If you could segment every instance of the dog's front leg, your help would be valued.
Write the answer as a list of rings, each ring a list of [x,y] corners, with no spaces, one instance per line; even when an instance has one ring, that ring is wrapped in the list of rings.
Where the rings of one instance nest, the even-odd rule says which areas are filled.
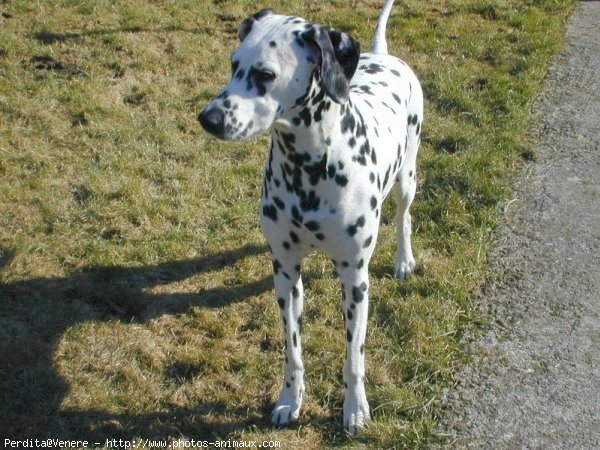
[[[303,299],[303,288],[299,267],[301,256],[293,257],[287,253],[284,258],[273,258],[275,292],[281,315],[284,335],[285,351],[284,377],[283,384],[279,398],[271,415],[272,424],[285,425],[298,419],[301,405],[305,389],[304,384],[304,368],[301,353],[301,342]]]
[[[344,405],[344,426],[349,433],[354,434],[370,420],[370,413],[364,385],[365,369],[365,343],[368,314],[368,291],[369,283],[367,267],[368,261],[360,270],[350,267],[340,270],[344,301],[344,314],[346,329],[346,359],[343,371],[345,392]]]

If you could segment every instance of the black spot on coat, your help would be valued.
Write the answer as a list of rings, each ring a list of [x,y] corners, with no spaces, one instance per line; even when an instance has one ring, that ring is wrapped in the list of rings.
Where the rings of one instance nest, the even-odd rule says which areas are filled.
[[[348,182],[348,180],[346,176],[342,174],[337,174],[335,177],[335,181],[339,186],[344,187]]]
[[[378,202],[377,203],[377,198],[374,196],[372,196],[370,200],[370,205],[372,210],[376,209]]]
[[[273,205],[267,205],[263,206],[263,215],[266,217],[270,218],[272,221],[277,222],[278,218],[277,214],[277,210],[275,206]]]
[[[285,205],[283,201],[278,197],[274,196],[273,199],[274,202],[277,207],[282,210],[285,208]]]

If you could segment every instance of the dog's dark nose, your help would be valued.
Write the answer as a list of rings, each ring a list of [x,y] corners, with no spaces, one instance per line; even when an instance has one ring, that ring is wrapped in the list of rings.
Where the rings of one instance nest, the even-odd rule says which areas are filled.
[[[223,134],[224,122],[224,112],[219,108],[211,108],[213,109],[203,111],[199,114],[198,119],[204,129],[210,133],[214,135],[219,136]]]

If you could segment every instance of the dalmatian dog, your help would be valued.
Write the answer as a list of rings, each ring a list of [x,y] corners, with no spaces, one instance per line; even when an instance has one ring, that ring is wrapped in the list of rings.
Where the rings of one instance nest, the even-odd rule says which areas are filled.
[[[369,282],[368,267],[376,243],[383,201],[393,189],[397,203],[397,249],[394,272],[399,279],[407,279],[415,267],[411,244],[411,218],[409,210],[416,188],[416,159],[423,119],[422,91],[416,76],[404,62],[388,54],[384,31],[394,1],[388,0],[379,16],[372,53],[360,53],[359,43],[347,34],[295,17],[277,15],[272,9],[265,9],[243,21],[237,31],[241,44],[231,55],[232,76],[230,84],[198,115],[202,127],[215,137],[226,140],[241,140],[271,130],[271,145],[265,169],[261,207],[261,226],[272,254],[275,293],[282,317],[285,348],[284,381],[271,417],[274,424],[285,425],[298,419],[305,390],[301,343],[303,300],[303,288],[300,271],[301,260],[312,249],[323,251],[331,257],[341,281],[346,345],[346,358],[343,369],[345,396],[343,408],[345,429],[354,434],[371,419],[365,389],[365,342],[368,313]]]

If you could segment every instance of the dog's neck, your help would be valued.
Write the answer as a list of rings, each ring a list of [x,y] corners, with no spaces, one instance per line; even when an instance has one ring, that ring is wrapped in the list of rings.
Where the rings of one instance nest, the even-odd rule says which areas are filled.
[[[336,139],[335,133],[338,132],[342,106],[334,101],[325,91],[316,78],[312,78],[310,85],[305,94],[296,101],[296,106],[274,122],[271,132],[272,140],[274,145],[288,151],[294,151],[311,154],[312,158],[318,158],[327,153],[330,146]]]

